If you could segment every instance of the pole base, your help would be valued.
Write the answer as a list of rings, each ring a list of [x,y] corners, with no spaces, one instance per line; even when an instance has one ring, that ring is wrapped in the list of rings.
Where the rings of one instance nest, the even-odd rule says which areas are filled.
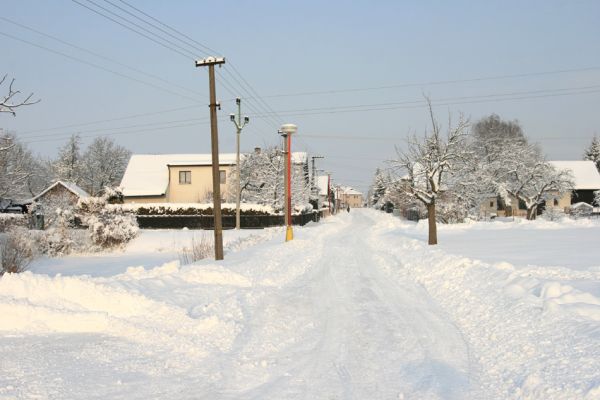
[[[292,226],[287,226],[286,233],[286,242],[289,241],[293,240],[293,231]]]

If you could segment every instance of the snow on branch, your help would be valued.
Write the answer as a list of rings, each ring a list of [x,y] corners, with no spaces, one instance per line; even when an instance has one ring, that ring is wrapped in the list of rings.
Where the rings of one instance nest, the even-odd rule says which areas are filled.
[[[14,98],[22,92],[13,89],[13,86],[15,79],[12,79],[8,87],[8,94],[2,97],[0,101],[0,113],[9,113],[16,117],[15,109],[19,107],[36,104],[36,103],[40,102],[40,99],[35,100],[31,100],[33,96],[33,93],[31,93],[23,100],[18,101]],[[2,86],[6,80],[7,76],[8,75],[4,75],[0,81],[0,86]]]

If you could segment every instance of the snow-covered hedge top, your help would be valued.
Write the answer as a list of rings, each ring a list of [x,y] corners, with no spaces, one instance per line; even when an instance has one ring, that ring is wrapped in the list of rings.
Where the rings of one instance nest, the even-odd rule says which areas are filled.
[[[25,218],[25,214],[15,213],[0,213],[0,220],[17,220]]]
[[[107,209],[120,210],[127,212],[131,212],[137,215],[212,215],[212,203],[128,203],[126,204],[112,204],[106,205]],[[241,203],[241,215],[280,215],[272,207],[264,205],[249,203]],[[232,203],[222,203],[222,215],[235,215],[236,205]],[[308,204],[301,206],[294,207],[293,214],[299,214],[312,212],[312,206]]]
[[[212,215],[212,204],[208,203],[204,204],[194,203],[127,203],[129,204],[111,205],[107,205],[107,209],[120,209],[124,211],[132,212],[138,215]],[[241,204],[241,212],[245,215],[271,215],[275,214],[271,207],[257,204]],[[224,203],[222,206],[222,213],[225,215],[235,215],[236,205],[232,203]]]

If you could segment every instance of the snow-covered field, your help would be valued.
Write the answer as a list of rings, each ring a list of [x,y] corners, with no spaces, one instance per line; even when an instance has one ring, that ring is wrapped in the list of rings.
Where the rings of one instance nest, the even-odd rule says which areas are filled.
[[[600,221],[512,223],[502,222],[440,226],[440,246],[433,248],[425,245],[426,225],[405,222],[371,210],[356,210],[295,230],[295,241],[283,243],[283,230],[225,232],[226,261],[205,260],[189,266],[179,266],[177,252],[197,231],[144,231],[125,251],[101,256],[75,256],[37,261],[29,273],[0,277],[0,398],[26,398],[313,399],[593,399],[600,398],[600,250]]]

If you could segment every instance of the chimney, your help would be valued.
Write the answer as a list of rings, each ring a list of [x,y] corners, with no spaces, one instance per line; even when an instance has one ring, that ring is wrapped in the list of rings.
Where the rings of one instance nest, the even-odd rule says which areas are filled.
[[[255,154],[260,154],[261,152],[261,148],[259,147],[255,147],[254,150]]]

